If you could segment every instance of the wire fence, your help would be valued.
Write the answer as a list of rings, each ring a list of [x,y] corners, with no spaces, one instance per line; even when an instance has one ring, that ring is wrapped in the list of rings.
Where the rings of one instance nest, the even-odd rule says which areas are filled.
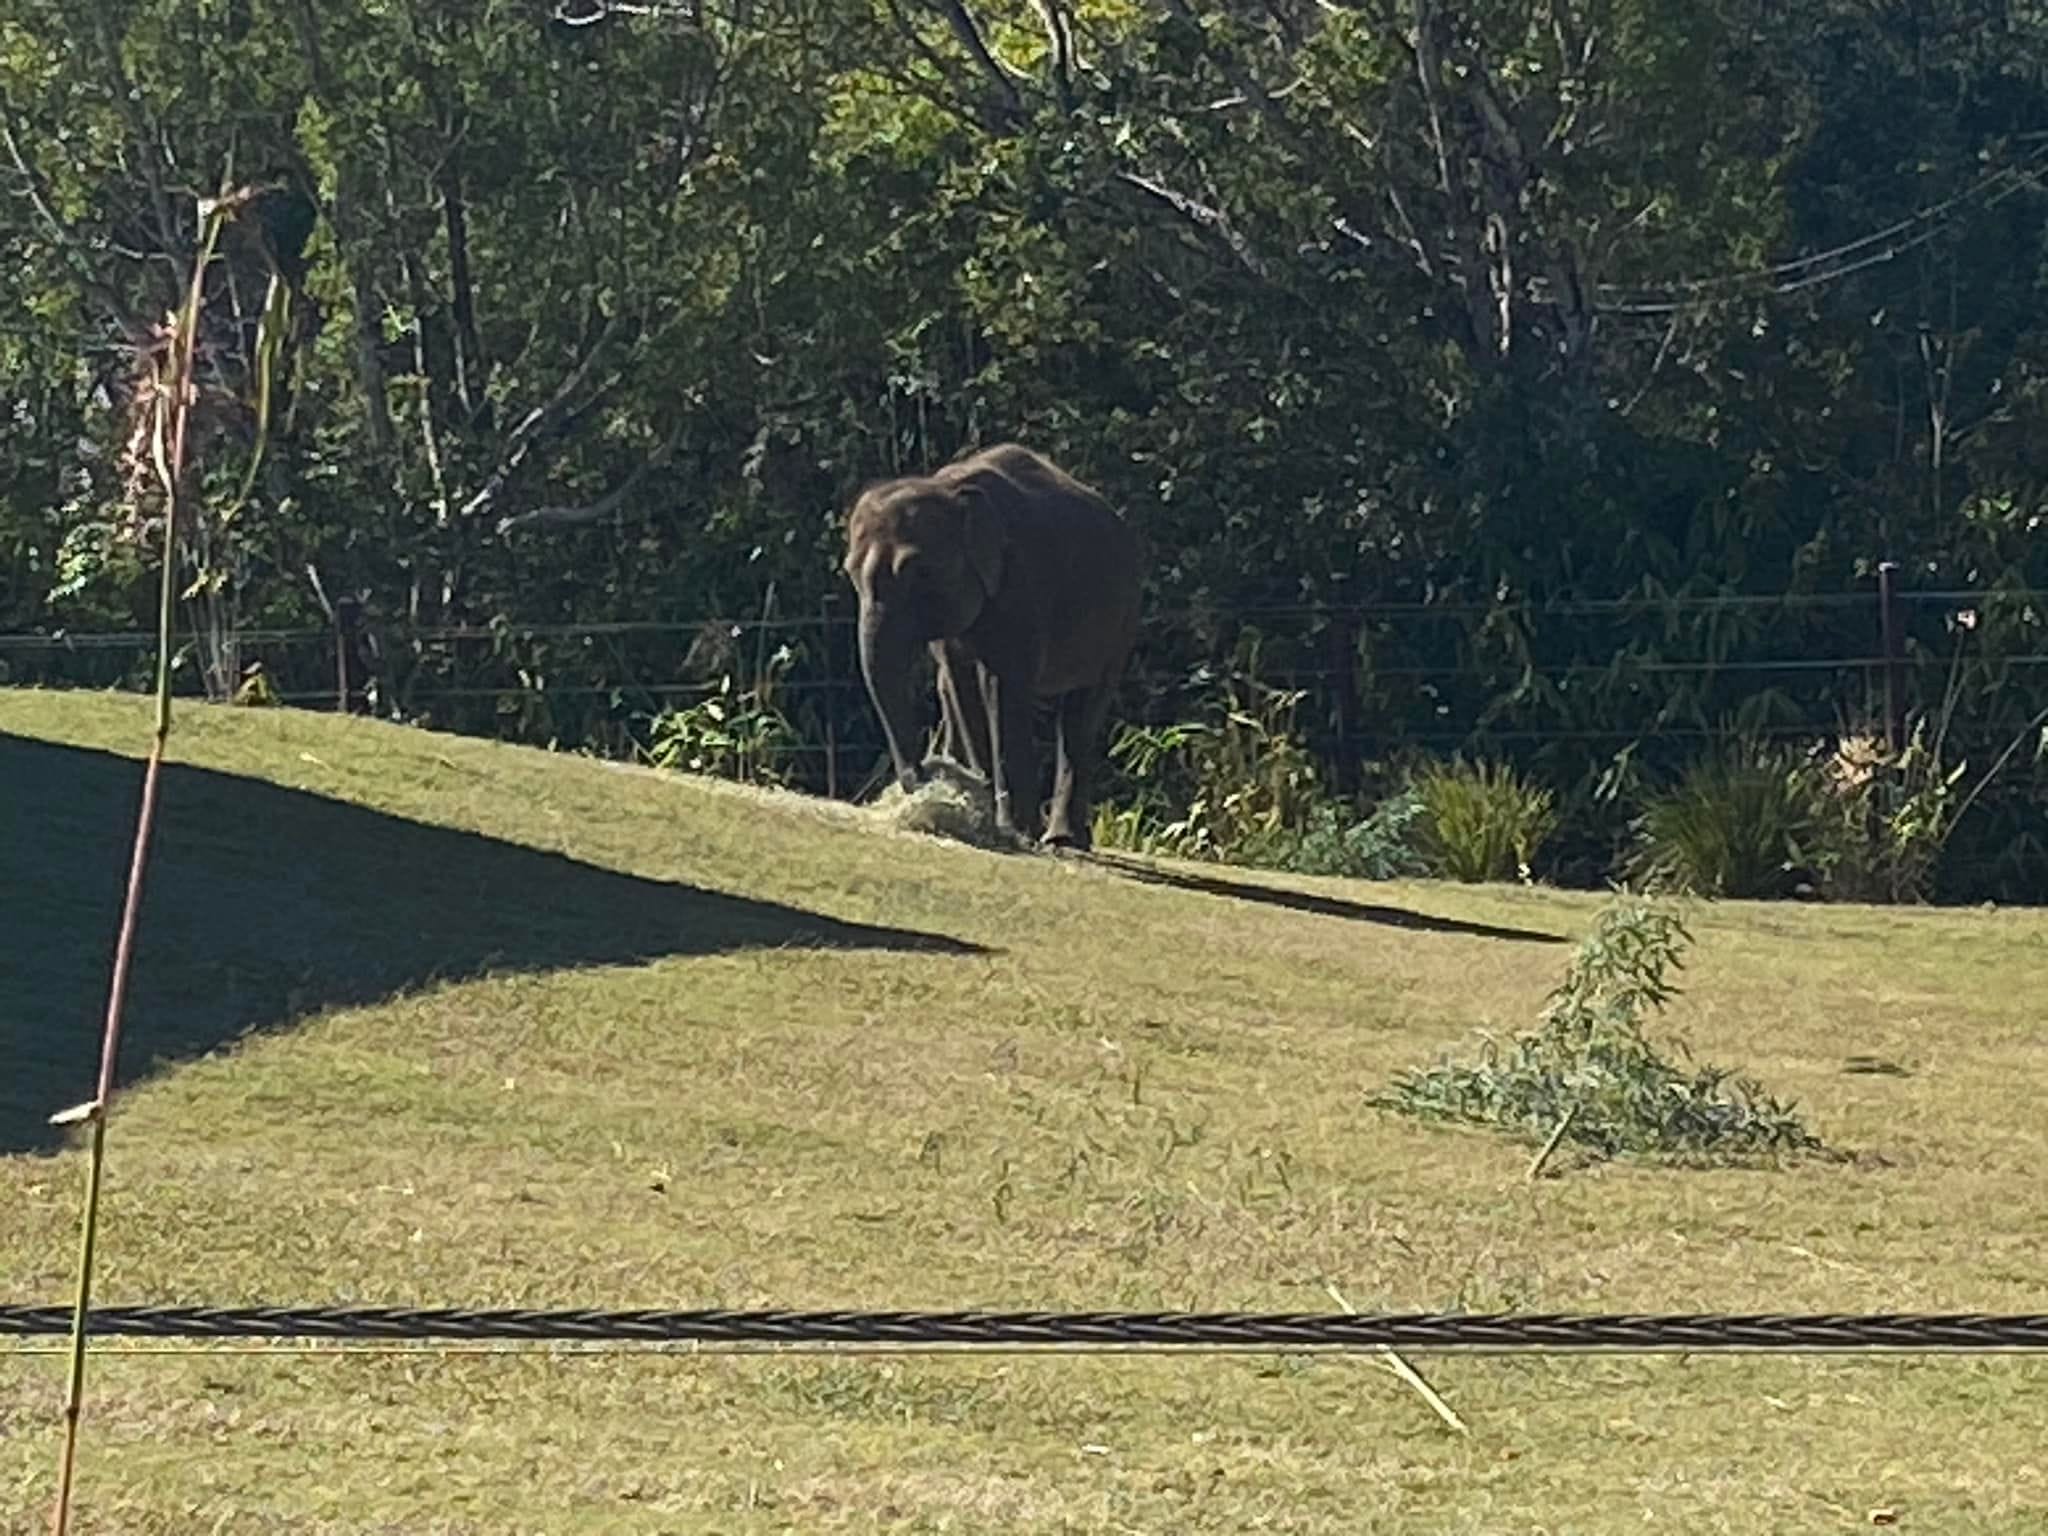
[[[1281,619],[1370,620],[1390,618],[1557,617],[1854,609],[1874,610],[1875,594],[1869,591],[1825,593],[1644,594],[1602,598],[1478,601],[1380,600],[1359,603],[1195,604],[1153,609],[1142,620],[1149,629],[1225,619],[1243,622]],[[503,620],[487,624],[411,625],[405,632],[422,643],[440,643],[693,633],[712,627],[747,633],[834,629],[851,632],[858,622],[851,610],[761,617],[704,615],[662,619],[526,622]],[[1993,604],[2029,604],[2048,611],[2048,589],[2001,587],[1899,590],[1895,598],[1906,606],[1967,611]],[[153,630],[0,634],[0,653],[37,650],[146,649],[156,642]],[[332,627],[242,628],[239,638],[251,645],[333,642]]]
[[[1541,756],[1551,776],[1624,756],[1663,774],[1733,738],[1781,744],[1823,743],[1853,729],[1898,734],[1911,710],[1936,706],[1967,682],[1945,723],[1946,747],[1979,767],[2002,757],[2048,698],[2048,588],[1903,586],[1894,573],[1858,591],[1631,595],[1528,600],[1165,602],[1151,609],[1113,717],[1117,728],[1156,728],[1214,716],[1226,685],[1248,680],[1298,697],[1290,728],[1346,794],[1373,768],[1413,753]],[[634,758],[656,750],[663,727],[705,703],[707,729],[755,730],[744,746],[746,770],[831,798],[860,798],[887,779],[887,747],[858,665],[855,605],[840,593],[810,611],[451,623],[393,622],[343,609],[333,627],[267,626],[181,640],[179,692],[222,697],[255,678],[257,702],[375,714],[457,732]],[[0,634],[0,682],[44,687],[135,688],[151,676],[156,640],[151,631]],[[2048,886],[2048,851],[2001,831],[1980,847],[1956,847],[1945,867],[1973,872],[1961,898],[2013,900]],[[2006,780],[2032,780],[2041,754],[2006,759]]]
[[[1314,693],[1463,688],[1466,694],[1654,681],[1673,686],[1713,683],[1732,696],[1779,686],[1817,695],[1863,689],[1866,710],[1885,674],[1924,694],[1954,665],[1954,646],[1935,642],[1963,616],[1991,607],[2048,615],[2048,590],[2008,588],[1948,588],[1890,593],[1905,617],[1894,641],[1873,592],[1660,595],[1552,600],[1186,605],[1149,612],[1134,668],[1142,677],[1133,723],[1146,723],[1144,704],[1179,702],[1176,675],[1219,660],[1224,638],[1256,630],[1272,641],[1264,661],[1274,686]],[[773,696],[831,717],[825,735],[857,752],[878,750],[852,641],[855,615],[830,601],[815,613],[470,624],[361,623],[360,627],[251,627],[209,640],[194,636],[180,658],[181,692],[217,692],[257,671],[265,674],[265,699],[302,708],[357,707],[407,717],[474,714],[478,705],[505,716],[566,705],[585,715],[648,715],[712,691],[721,676],[773,671]],[[0,633],[0,682],[31,686],[136,687],[153,666],[155,635],[147,631]],[[1713,732],[1656,714],[1610,722],[1532,723],[1524,717],[1490,730],[1475,699],[1461,719],[1354,727],[1335,706],[1315,745],[1326,751],[1364,751],[1393,737],[1440,744],[1481,734],[1502,742],[1626,740],[1649,731],[1675,741]],[[1571,628],[1601,617],[1635,620],[1718,614],[1802,620],[1782,633],[1712,639],[1709,655],[1650,648],[1640,633],[1620,636],[1613,654],[1599,654],[1599,631]],[[1486,655],[1417,636],[1417,626],[1473,623],[1553,626],[1536,644]],[[2036,619],[2029,631],[2041,640],[1980,659],[2004,678],[2039,676],[2048,663],[2048,628]],[[1831,711],[1809,710],[1814,718],[1760,722],[1758,734],[1812,732],[1836,724]],[[793,756],[821,756],[833,749],[820,740],[775,749]],[[195,664],[199,650],[215,651],[210,669]]]

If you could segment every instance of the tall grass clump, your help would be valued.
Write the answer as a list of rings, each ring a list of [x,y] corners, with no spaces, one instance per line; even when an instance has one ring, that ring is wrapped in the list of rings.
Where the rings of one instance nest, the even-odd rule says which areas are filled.
[[[1946,760],[1944,720],[1921,715],[1913,721],[1902,746],[1895,751],[1876,728],[1851,726],[1804,750],[1748,742],[1718,751],[1693,766],[1671,787],[1648,798],[1635,824],[1635,845],[1624,865],[1625,874],[1647,887],[1729,899],[1788,895],[1801,883],[1832,899],[1892,903],[1926,900],[1938,863],[1959,818],[2014,753],[2012,747],[1968,790],[1962,783],[1967,764]]]
[[[1647,798],[1636,825],[1636,845],[1627,872],[1647,887],[1714,897],[1751,898],[1786,894],[1797,872],[1817,861],[1829,830],[1829,809],[1811,767],[1794,752],[1760,743],[1746,742],[1711,753],[1687,768],[1676,784]]]
[[[1844,900],[1907,904],[1927,899],[1938,862],[1961,812],[1973,798],[1960,787],[1967,763],[1944,763],[1940,730],[1930,734],[1924,717],[1914,723],[1902,749],[1894,753],[1882,735],[1874,730],[1844,731],[1813,767],[1819,799],[1829,814],[1817,861],[1827,893]]]
[[[1647,1023],[1680,991],[1671,978],[1692,938],[1677,913],[1624,893],[1604,908],[1541,1012],[1537,1029],[1506,1040],[1483,1038],[1476,1061],[1451,1061],[1402,1074],[1371,1100],[1376,1106],[1420,1118],[1485,1126],[1526,1137],[1564,1139],[1604,1157],[1631,1154],[1710,1164],[1826,1150],[1789,1105],[1772,1098],[1756,1083],[1719,1067],[1684,1070],[1661,1055],[1646,1035]]]
[[[1422,767],[1410,780],[1420,807],[1416,828],[1419,854],[1430,873],[1466,883],[1530,880],[1535,855],[1557,830],[1559,819],[1553,792],[1525,778],[1508,764],[1453,762]]]

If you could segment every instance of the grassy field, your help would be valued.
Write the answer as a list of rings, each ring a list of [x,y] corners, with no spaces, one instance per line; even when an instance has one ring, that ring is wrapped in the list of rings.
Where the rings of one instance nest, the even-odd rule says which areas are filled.
[[[2041,1309],[2048,1304],[2046,915],[1726,904],[1701,911],[1672,1031],[1786,1096],[1857,1162],[1722,1173],[1574,1163],[1532,1185],[1525,1144],[1386,1117],[1363,1103],[1393,1073],[1489,1029],[1529,1025],[1598,902],[1557,891],[1227,878],[1207,891],[886,833],[831,807],[364,722],[188,707],[177,717],[111,1150],[99,1302],[1327,1309],[1330,1283],[1362,1309]],[[1868,1529],[1877,1511],[1931,1533],[2048,1531],[2048,1361],[1417,1359],[1473,1429],[1455,1437],[1390,1374],[1341,1359],[848,1359],[97,1356],[90,1376],[82,1533],[1083,1532],[1801,1532]],[[0,1299],[57,1303],[69,1295],[83,1162],[42,1120],[87,1094],[149,713],[141,700],[14,693],[0,710]],[[56,1460],[61,1360],[0,1353],[0,1531],[40,1529]]]

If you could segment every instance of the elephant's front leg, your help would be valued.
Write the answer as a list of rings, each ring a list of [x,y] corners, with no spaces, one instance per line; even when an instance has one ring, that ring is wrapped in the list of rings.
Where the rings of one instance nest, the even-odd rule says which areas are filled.
[[[984,664],[979,670],[989,732],[991,786],[997,831],[1029,840],[1037,836],[1039,816],[1036,755],[1032,736],[1031,690]]]
[[[1094,794],[1103,729],[1112,692],[1101,684],[1072,691],[1060,699],[1058,710],[1058,751],[1053,798],[1044,838],[1047,843],[1085,851],[1091,847]]]
[[[977,678],[980,669],[970,653],[953,641],[938,641],[932,647],[937,666],[942,723],[941,752],[984,778],[991,778],[992,770],[986,715]]]

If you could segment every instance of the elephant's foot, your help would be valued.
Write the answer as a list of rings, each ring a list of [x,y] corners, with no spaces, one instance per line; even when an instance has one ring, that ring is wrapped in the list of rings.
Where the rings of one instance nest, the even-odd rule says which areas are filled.
[[[1042,845],[1053,849],[1076,852],[1088,852],[1092,846],[1092,838],[1086,826],[1077,827],[1055,825],[1048,828],[1041,839]]]
[[[1023,841],[1025,836],[1014,815],[1012,798],[1005,792],[997,792],[993,797],[993,819],[995,830],[999,835],[1012,841]]]

